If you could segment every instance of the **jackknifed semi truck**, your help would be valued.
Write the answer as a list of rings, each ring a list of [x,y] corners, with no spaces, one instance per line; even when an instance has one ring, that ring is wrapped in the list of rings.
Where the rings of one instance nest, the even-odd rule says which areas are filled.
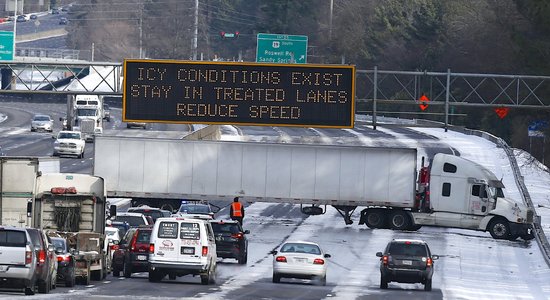
[[[132,198],[133,206],[146,205],[172,210],[177,209],[181,200],[231,200],[237,196],[248,202],[300,203],[303,214],[315,215],[325,213],[327,205],[334,206],[348,224],[352,224],[351,216],[357,208],[361,207],[359,224],[365,224],[371,228],[390,228],[396,230],[417,230],[422,226],[438,226],[487,231],[496,239],[531,239],[534,211],[522,203],[505,197],[506,193],[504,185],[491,171],[472,161],[457,156],[439,153],[417,168],[417,149],[309,144],[282,144],[251,142],[203,141],[101,136],[96,138],[93,174],[105,178],[108,197]]]

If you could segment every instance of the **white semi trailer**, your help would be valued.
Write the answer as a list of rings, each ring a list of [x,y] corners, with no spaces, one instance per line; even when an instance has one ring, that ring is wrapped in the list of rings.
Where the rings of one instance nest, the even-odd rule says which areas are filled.
[[[398,230],[416,230],[423,225],[463,228],[490,232],[493,237],[501,239],[532,238],[530,231],[534,212],[524,205],[505,198],[504,185],[489,170],[471,161],[452,155],[436,154],[430,167],[422,167],[417,178],[417,149],[397,148],[377,148],[354,146],[344,146],[176,140],[114,137],[101,136],[96,139],[93,175],[105,178],[108,196],[132,198],[134,207],[141,204],[175,210],[183,199],[200,200],[230,200],[237,196],[246,201],[293,203],[302,204],[302,212],[311,215],[325,213],[320,206],[332,205],[341,213],[347,224],[352,224],[351,215],[358,206],[362,207],[360,222],[372,228],[390,228]]]

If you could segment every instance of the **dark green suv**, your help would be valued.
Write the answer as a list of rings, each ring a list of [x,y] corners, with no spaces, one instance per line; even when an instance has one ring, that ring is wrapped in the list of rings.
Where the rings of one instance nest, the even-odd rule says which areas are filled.
[[[376,256],[380,257],[380,269],[381,273],[380,288],[387,289],[389,282],[410,283],[420,283],[424,284],[424,290],[431,291],[432,287],[432,278],[434,270],[434,260],[438,259],[439,255],[432,255],[430,250],[426,242],[419,240],[393,239],[386,247],[385,251],[376,253]]]

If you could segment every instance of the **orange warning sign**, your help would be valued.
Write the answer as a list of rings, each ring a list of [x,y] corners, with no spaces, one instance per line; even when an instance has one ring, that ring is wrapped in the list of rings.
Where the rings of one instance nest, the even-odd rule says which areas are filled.
[[[419,105],[420,108],[423,112],[428,106],[429,98],[425,95],[423,94],[419,99],[419,100],[421,103]]]

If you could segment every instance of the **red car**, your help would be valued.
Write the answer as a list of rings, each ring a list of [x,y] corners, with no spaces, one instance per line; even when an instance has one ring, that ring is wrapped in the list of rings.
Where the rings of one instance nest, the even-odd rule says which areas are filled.
[[[147,272],[149,265],[148,261],[149,257],[150,239],[152,231],[152,227],[148,226],[146,227],[138,227],[130,228],[117,246],[114,246],[115,251],[113,255],[112,266],[113,276],[118,277],[122,271],[124,276],[125,277],[130,278],[132,273],[143,272]]]

